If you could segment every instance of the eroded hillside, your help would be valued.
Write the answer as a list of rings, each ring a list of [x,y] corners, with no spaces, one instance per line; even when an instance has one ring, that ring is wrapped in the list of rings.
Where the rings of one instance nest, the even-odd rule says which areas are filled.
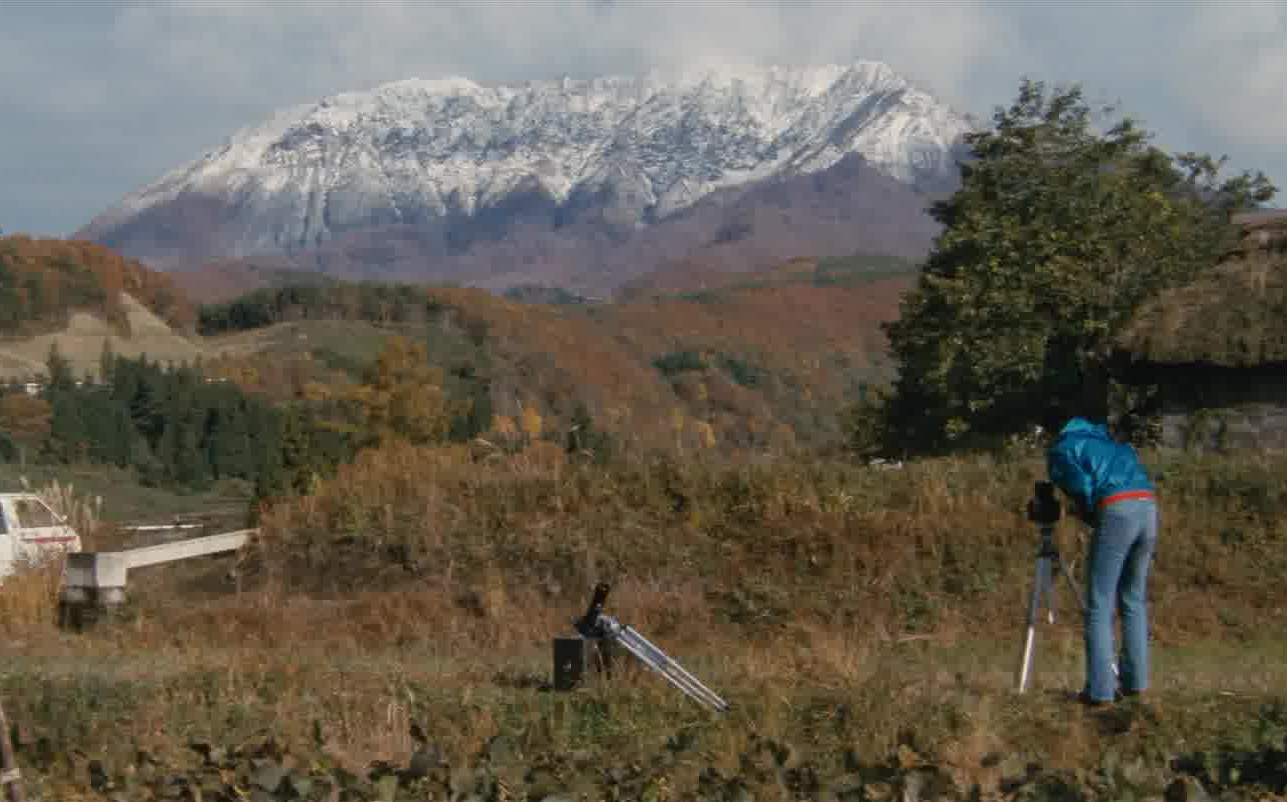
[[[105,247],[88,242],[15,236],[0,237],[0,379],[23,380],[41,375],[51,347],[55,342],[78,376],[96,371],[106,341],[117,355],[136,356],[146,353],[150,358],[179,362],[194,359],[201,350],[195,340],[196,309],[168,275],[152,270]]]

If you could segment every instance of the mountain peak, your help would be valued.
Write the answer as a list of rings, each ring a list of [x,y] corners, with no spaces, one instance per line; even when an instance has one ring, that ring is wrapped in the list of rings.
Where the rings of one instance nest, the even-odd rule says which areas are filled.
[[[684,209],[714,192],[739,188],[759,180],[815,173],[855,153],[880,171],[919,190],[936,191],[955,182],[961,135],[970,129],[970,122],[878,61],[859,61],[848,64],[765,66],[741,64],[689,64],[632,75],[484,83],[464,77],[407,78],[285,109],[263,122],[239,130],[221,146],[129,196],[78,233],[166,266],[190,266],[208,259],[291,253],[325,243],[344,233],[382,224],[439,225],[547,205],[569,220],[591,211],[620,230],[642,227]],[[195,218],[205,227],[198,246],[159,240],[164,228],[185,227]]]

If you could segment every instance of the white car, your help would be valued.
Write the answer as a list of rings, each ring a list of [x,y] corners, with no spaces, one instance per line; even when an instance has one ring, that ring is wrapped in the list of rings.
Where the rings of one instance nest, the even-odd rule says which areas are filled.
[[[0,581],[23,567],[38,565],[61,553],[81,551],[81,539],[75,529],[56,513],[35,493],[0,493]]]

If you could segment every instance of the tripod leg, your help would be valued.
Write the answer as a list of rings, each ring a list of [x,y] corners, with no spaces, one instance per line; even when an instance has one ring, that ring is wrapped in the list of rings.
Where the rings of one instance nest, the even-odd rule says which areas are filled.
[[[1081,612],[1085,615],[1086,607],[1081,590],[1068,568],[1066,564],[1061,562],[1061,572],[1066,580]]]
[[[1029,607],[1022,659],[1018,682],[1018,692],[1022,693],[1026,690],[1030,677],[1035,648],[1035,630],[1041,602],[1043,595],[1049,603],[1050,591],[1050,575],[1051,567],[1049,559],[1045,557],[1039,557],[1037,561],[1034,584]]]

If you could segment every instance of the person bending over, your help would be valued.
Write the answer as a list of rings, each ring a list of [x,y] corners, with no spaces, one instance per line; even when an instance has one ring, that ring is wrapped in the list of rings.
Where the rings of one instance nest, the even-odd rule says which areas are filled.
[[[1131,445],[1114,440],[1104,425],[1074,416],[1064,422],[1054,418],[1056,437],[1046,454],[1049,479],[1069,497],[1075,514],[1094,529],[1087,561],[1087,598],[1084,625],[1086,684],[1078,699],[1096,707],[1116,700],[1118,692],[1131,697],[1147,690],[1149,677],[1148,646],[1147,583],[1149,568],[1159,535],[1159,514],[1155,488]],[[1113,672],[1113,611],[1120,613],[1123,644],[1118,689]]]

